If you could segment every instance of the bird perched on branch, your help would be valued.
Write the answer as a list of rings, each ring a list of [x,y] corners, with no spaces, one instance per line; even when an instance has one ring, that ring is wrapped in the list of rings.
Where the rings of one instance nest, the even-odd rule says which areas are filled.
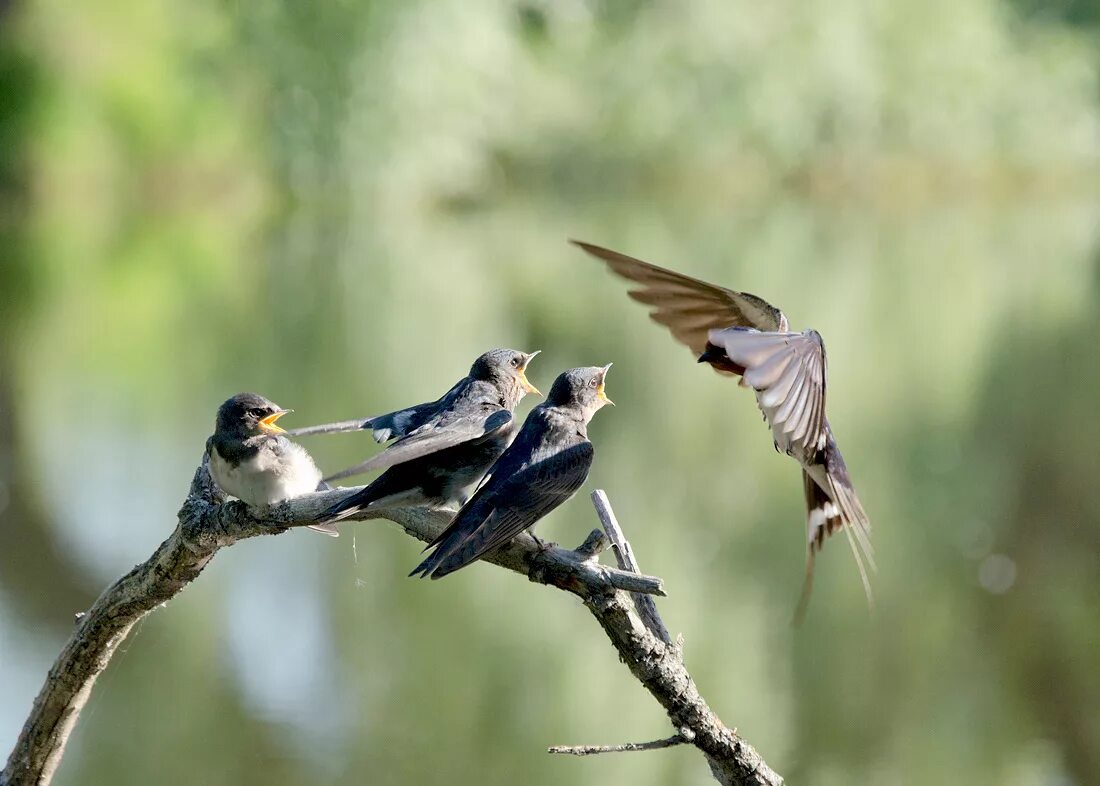
[[[525,370],[538,352],[527,353],[509,349],[493,349],[473,362],[469,373],[438,400],[361,421],[359,428],[371,428],[376,441],[395,440],[388,448],[365,462],[331,476],[328,481],[380,468],[387,470],[362,490],[326,510],[319,521],[333,523],[363,510],[402,506],[442,507],[453,502],[462,504],[514,438],[517,430],[512,414],[526,393],[540,393],[526,378]]]
[[[571,497],[586,480],[593,458],[593,447],[587,436],[587,425],[597,410],[611,402],[603,392],[608,366],[570,369],[557,377],[545,401],[530,413],[515,441],[491,468],[488,479],[458,512],[452,522],[427,548],[435,547],[434,551],[409,574],[438,579],[467,565],[508,542],[519,533],[532,527],[542,518]]]
[[[286,432],[275,422],[291,411],[280,407],[264,397],[254,393],[240,393],[225,401],[217,412],[214,434],[207,441],[208,466],[211,477],[224,492],[253,506],[264,506],[326,488],[318,468],[306,450],[285,437]],[[311,527],[328,535],[338,535],[334,529],[322,526]]]
[[[802,467],[803,488],[807,509],[807,564],[802,594],[795,615],[796,622],[802,618],[811,592],[815,557],[827,537],[842,529],[847,536],[870,604],[872,597],[867,571],[875,567],[869,536],[870,524],[854,488],[825,414],[827,365],[824,343],[817,331],[790,332],[786,315],[759,297],[710,284],[595,245],[572,241],[587,253],[605,262],[612,272],[640,286],[628,295],[650,307],[650,318],[669,329],[675,339],[689,347],[702,363],[706,362],[720,372],[741,376],[740,384],[754,389],[758,405],[772,431],[776,449],[796,459]]]

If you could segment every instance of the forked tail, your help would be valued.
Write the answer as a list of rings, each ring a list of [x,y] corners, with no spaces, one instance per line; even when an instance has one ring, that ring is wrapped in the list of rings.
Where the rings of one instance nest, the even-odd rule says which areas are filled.
[[[795,626],[800,625],[805,616],[812,591],[815,559],[826,538],[839,530],[844,530],[858,568],[869,608],[874,611],[874,601],[868,573],[876,571],[872,546],[869,539],[870,527],[866,514],[849,480],[843,462],[834,446],[835,457],[831,456],[830,467],[818,465],[817,469],[823,474],[830,491],[824,490],[807,471],[803,471],[804,490],[807,509],[807,530],[808,546],[806,571],[799,601],[792,621]]]

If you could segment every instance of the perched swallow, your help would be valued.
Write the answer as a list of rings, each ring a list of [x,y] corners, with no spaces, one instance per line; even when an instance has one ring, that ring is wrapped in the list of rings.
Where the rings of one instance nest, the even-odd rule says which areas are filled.
[[[325,488],[320,471],[306,450],[283,436],[286,432],[276,424],[277,420],[291,411],[280,407],[262,396],[251,393],[240,393],[221,404],[217,414],[214,433],[207,441],[210,475],[224,492],[253,506],[264,506]],[[316,530],[335,536],[337,532],[330,527],[314,526]]]
[[[808,553],[804,586],[795,617],[801,620],[812,588],[814,560],[826,537],[842,528],[848,538],[870,604],[872,596],[866,568],[875,569],[869,521],[855,490],[825,414],[827,366],[825,348],[820,335],[813,330],[797,333],[790,332],[785,314],[759,297],[706,283],[607,249],[577,241],[571,241],[585,251],[606,263],[612,272],[641,286],[629,292],[630,297],[650,307],[650,316],[717,371],[741,376],[740,384],[754,389],[759,407],[773,434],[775,448],[795,458],[803,468],[803,487],[807,508]]]
[[[461,505],[513,440],[518,429],[512,414],[525,394],[539,392],[526,378],[525,369],[538,352],[526,353],[508,349],[494,349],[478,357],[467,375],[439,400],[363,421],[360,427],[373,429],[375,439],[381,442],[397,437],[390,447],[369,460],[333,476],[330,480],[374,469],[389,467],[384,473],[359,492],[331,507],[319,519],[323,522],[336,522],[362,510],[401,506],[442,507],[454,501]]]
[[[529,528],[572,496],[586,480],[593,458],[593,447],[587,436],[587,425],[597,410],[611,402],[604,393],[604,382],[609,366],[571,369],[558,376],[545,402],[531,411],[515,441],[491,468],[487,480],[458,512],[452,522],[428,547],[436,550],[409,574],[438,579],[473,562]]]

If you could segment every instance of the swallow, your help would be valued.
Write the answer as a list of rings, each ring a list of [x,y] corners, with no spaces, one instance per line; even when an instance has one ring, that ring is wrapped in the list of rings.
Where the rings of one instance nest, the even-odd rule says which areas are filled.
[[[275,423],[290,411],[255,393],[240,393],[225,401],[218,409],[214,434],[207,440],[208,468],[211,477],[224,492],[255,507],[261,507],[326,488],[319,469],[305,449],[285,437],[286,431]],[[312,526],[318,531],[334,536],[338,534],[334,529],[322,526]]]
[[[807,510],[807,561],[803,587],[794,622],[801,621],[810,598],[815,558],[827,537],[842,529],[848,538],[869,604],[873,604],[868,569],[875,570],[869,520],[855,490],[825,414],[827,366],[825,345],[817,331],[791,332],[785,314],[760,297],[707,283],[586,242],[570,241],[588,253],[604,262],[612,272],[638,285],[628,296],[650,307],[650,318],[669,329],[674,338],[719,372],[740,376],[739,384],[754,390],[758,405],[772,432],[775,448],[797,460],[802,468],[803,491]]]
[[[336,522],[366,509],[421,506],[444,507],[455,502],[461,505],[513,440],[518,429],[512,414],[526,393],[542,394],[526,378],[525,370],[538,352],[527,353],[509,349],[495,349],[481,355],[472,365],[469,373],[438,400],[363,421],[360,428],[371,428],[376,441],[395,440],[388,448],[365,462],[331,476],[328,481],[383,467],[387,470],[363,489],[325,511],[319,520],[324,523]]]
[[[597,410],[611,402],[603,389],[609,366],[570,369],[557,377],[545,402],[532,410],[515,440],[492,467],[486,480],[455,516],[449,526],[426,547],[436,549],[409,574],[438,579],[467,565],[508,542],[521,532],[528,529],[575,494],[587,478],[595,453],[586,427]]]

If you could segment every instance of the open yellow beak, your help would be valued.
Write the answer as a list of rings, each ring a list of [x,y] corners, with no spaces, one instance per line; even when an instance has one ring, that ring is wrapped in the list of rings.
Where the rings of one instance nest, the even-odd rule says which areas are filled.
[[[615,405],[613,401],[606,395],[605,390],[604,380],[602,377],[601,380],[597,387],[597,399],[604,404]],[[610,363],[604,367],[603,374],[604,378],[606,377],[606,373],[610,368],[612,364]]]
[[[525,372],[527,367],[533,358],[542,351],[538,350],[528,354],[525,364],[519,371],[519,380],[523,389],[527,393],[531,393],[542,396],[541,392],[526,378]]]
[[[521,370],[519,376],[519,380],[523,389],[527,393],[531,393],[542,396],[541,392],[527,379],[523,370]]]
[[[294,410],[280,410],[259,420],[259,425],[263,430],[278,434],[286,433],[287,431],[274,423],[284,415]]]

